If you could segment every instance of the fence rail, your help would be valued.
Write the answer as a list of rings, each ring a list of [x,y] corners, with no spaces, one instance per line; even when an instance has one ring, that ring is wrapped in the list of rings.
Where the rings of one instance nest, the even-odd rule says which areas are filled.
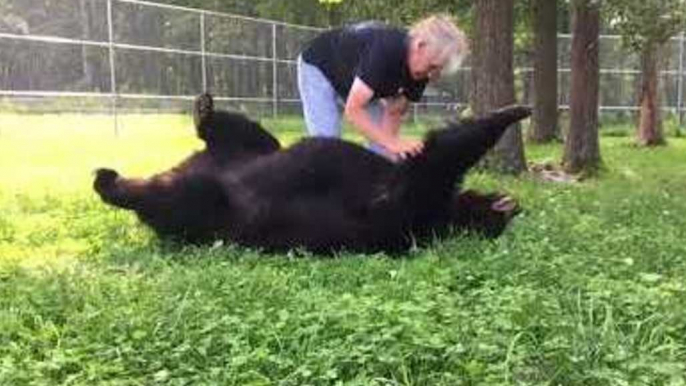
[[[157,103],[156,109],[189,108],[193,97],[203,91],[211,91],[219,102],[257,114],[274,115],[300,113],[294,61],[303,45],[322,30],[318,28],[139,0],[7,0],[0,4],[0,97],[12,104],[30,103],[35,98],[71,98],[90,105],[94,99],[107,101],[113,114],[130,109],[131,102]],[[619,36],[607,35],[601,37],[601,112],[636,111],[640,74],[638,57],[621,50]],[[420,103],[414,106],[414,115],[447,113],[468,103],[471,69],[468,64],[455,74],[431,86]],[[665,64],[660,72],[664,109],[684,117],[685,40],[682,34],[668,43]],[[559,34],[559,99],[561,109],[568,108],[570,34]],[[520,100],[528,102],[531,94],[532,76],[531,60],[526,53],[518,53],[515,61],[517,68],[516,82]]]

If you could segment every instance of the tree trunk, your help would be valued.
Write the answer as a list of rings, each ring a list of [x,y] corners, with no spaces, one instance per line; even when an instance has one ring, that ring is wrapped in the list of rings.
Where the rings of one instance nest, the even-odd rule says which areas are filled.
[[[513,0],[478,0],[476,4],[475,27],[476,34],[473,43],[472,89],[471,102],[473,112],[476,116],[480,116],[494,109],[515,103],[513,64]],[[485,166],[504,173],[518,174],[526,168],[520,125],[513,125],[506,132],[485,161]]]
[[[558,125],[557,120],[558,116],[557,63],[557,0],[534,0],[534,33],[535,37],[534,60],[534,74],[533,115],[530,129],[528,133],[528,140],[537,143],[543,143],[550,142],[558,136]]]
[[[568,172],[575,173],[583,171],[594,171],[601,165],[598,132],[599,63],[598,59],[599,47],[600,9],[598,5],[592,5],[593,0],[573,0],[572,4],[573,10],[573,30],[571,62],[570,121],[570,125],[566,139],[563,160],[564,169]]]
[[[658,44],[654,43],[647,43],[641,54],[641,62],[642,72],[640,106],[640,116],[637,134],[637,140],[640,146],[652,146],[661,145],[665,143],[662,131],[662,123],[660,107],[660,101],[658,89],[659,85],[659,66],[660,48]]]

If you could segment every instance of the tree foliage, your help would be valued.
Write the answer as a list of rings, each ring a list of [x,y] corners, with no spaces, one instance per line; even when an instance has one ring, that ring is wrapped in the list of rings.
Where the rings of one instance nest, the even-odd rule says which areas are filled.
[[[339,23],[351,22],[370,19],[380,20],[396,24],[408,24],[426,15],[434,13],[448,13],[466,20],[472,6],[471,1],[465,0],[369,0],[365,1],[353,0],[256,0],[252,1],[230,0],[154,0],[158,2],[207,9],[244,15],[268,18],[287,22],[326,27],[332,25],[331,21]]]
[[[621,34],[625,44],[632,49],[639,52],[648,44],[662,44],[686,27],[686,2],[682,0],[607,0],[606,16],[611,26]]]

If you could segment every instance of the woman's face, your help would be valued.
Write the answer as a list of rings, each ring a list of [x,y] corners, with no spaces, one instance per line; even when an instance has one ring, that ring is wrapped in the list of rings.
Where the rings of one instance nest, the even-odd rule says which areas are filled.
[[[432,80],[439,77],[447,59],[445,50],[437,49],[428,45],[426,42],[420,40],[411,42],[409,51],[408,64],[411,76],[415,80]]]

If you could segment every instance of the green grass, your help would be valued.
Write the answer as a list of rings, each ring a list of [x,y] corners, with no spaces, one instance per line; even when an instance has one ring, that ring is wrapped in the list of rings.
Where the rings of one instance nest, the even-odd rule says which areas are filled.
[[[129,213],[108,208],[91,191],[92,168],[111,165],[127,175],[145,175],[168,167],[200,145],[189,128],[189,120],[172,116],[121,117],[119,137],[114,137],[111,117],[0,116],[0,385],[577,385],[686,385],[686,139],[672,139],[668,147],[649,150],[633,148],[630,138],[602,138],[602,152],[606,166],[599,178],[572,186],[541,182],[527,176],[517,179],[481,173],[471,175],[466,184],[474,188],[506,190],[520,200],[525,210],[505,235],[494,242],[459,235],[396,260],[385,256],[342,255],[334,260],[296,253],[283,256],[266,255],[233,246],[185,247],[160,242]],[[560,145],[527,147],[529,160],[559,160]],[[266,122],[288,143],[300,136],[299,122]]]

